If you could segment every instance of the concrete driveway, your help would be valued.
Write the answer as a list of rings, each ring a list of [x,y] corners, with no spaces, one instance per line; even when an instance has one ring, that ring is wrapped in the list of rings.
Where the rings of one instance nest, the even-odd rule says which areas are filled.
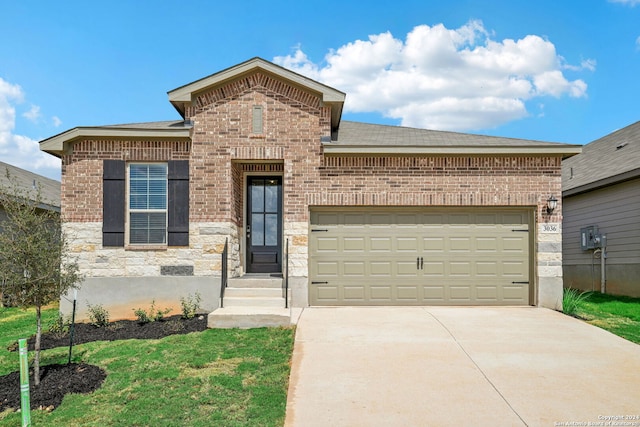
[[[303,311],[298,324],[288,396],[286,426],[502,426],[640,425],[640,347],[607,332],[552,310],[530,307],[362,307],[308,308]]]

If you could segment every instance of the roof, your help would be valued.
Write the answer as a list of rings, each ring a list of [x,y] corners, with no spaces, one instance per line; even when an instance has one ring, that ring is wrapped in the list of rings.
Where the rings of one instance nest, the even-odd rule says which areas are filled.
[[[41,141],[40,142],[40,150],[56,155],[60,158],[70,143],[77,139],[89,137],[96,138],[132,138],[190,138],[190,133],[191,125],[186,123],[182,120],[177,121],[164,121],[123,124],[88,127],[76,127]]]
[[[39,185],[41,189],[41,198],[44,203],[42,208],[60,211],[61,186],[60,182],[28,171],[0,161],[0,187],[5,187],[11,189],[12,183],[7,179],[6,172],[8,170],[11,177],[21,189],[27,192],[32,192]]]
[[[334,133],[331,142],[323,142],[324,153],[329,154],[367,153],[374,154],[502,154],[555,154],[567,157],[580,153],[581,146],[559,143],[481,135],[393,126],[343,121],[338,131]]]
[[[345,93],[258,57],[255,57],[249,60],[168,92],[169,100],[184,119],[186,106],[192,103],[196,95],[214,87],[226,84],[231,81],[259,70],[285,80],[294,85],[308,92],[316,93],[324,103],[332,106],[332,116],[331,121],[333,129],[337,128],[340,122],[345,97]]]
[[[562,169],[562,179],[563,195],[568,196],[614,184],[623,181],[635,178],[640,176],[640,121],[589,143],[584,146],[581,154],[563,162]]]

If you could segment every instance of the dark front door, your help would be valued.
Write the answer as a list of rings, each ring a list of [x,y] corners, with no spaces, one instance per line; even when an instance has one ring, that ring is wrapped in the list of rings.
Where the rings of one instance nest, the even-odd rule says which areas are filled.
[[[247,181],[247,231],[246,235],[247,243],[247,273],[266,273],[281,272],[282,236],[282,177],[264,177],[248,176]]]

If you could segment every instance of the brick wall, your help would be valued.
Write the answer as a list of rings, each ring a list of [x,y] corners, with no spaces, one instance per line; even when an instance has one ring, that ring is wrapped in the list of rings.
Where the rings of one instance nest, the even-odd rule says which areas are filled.
[[[102,194],[103,160],[150,161],[189,160],[190,147],[191,143],[186,141],[165,140],[149,141],[105,140],[84,140],[74,143],[72,154],[63,156],[62,163],[61,207],[63,220],[67,222],[87,222],[102,221]]]

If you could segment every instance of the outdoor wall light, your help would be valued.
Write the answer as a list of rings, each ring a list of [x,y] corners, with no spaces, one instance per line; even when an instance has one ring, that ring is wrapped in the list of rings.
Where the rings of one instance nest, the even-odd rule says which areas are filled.
[[[552,194],[547,200],[547,204],[546,209],[548,215],[552,214],[557,207],[557,203],[558,201]]]

